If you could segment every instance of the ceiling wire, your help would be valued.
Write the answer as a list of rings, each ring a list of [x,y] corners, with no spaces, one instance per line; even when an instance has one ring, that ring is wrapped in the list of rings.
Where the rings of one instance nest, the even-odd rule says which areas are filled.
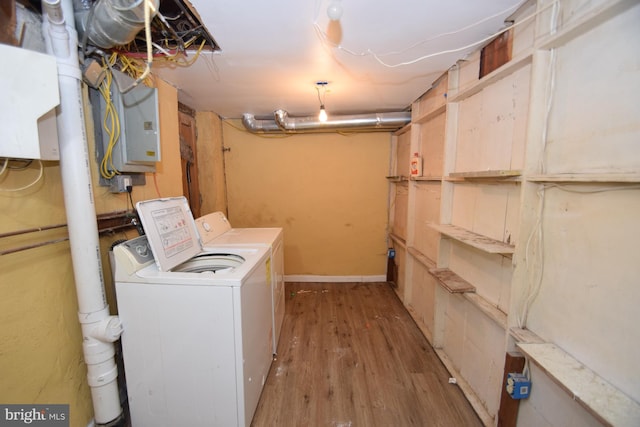
[[[427,59],[451,53],[460,52],[471,48],[489,41],[509,30],[526,22],[559,3],[560,0],[556,0],[519,21],[496,32],[488,36],[461,47],[432,53],[417,58],[412,60],[393,64],[388,63],[382,60],[382,57],[405,52],[427,42],[466,31],[482,23],[508,12],[521,6],[521,4],[517,4],[508,8],[501,12],[487,17],[454,31],[442,33],[414,44],[406,48],[396,51],[380,54],[368,49],[364,52],[356,52],[345,47],[340,44],[336,44],[331,41],[328,36],[320,27],[317,21],[319,13],[319,6],[316,11],[316,19],[314,19],[313,26],[317,35],[323,44],[327,44],[353,56],[371,56],[382,65],[388,68],[394,68],[402,66],[412,65]]]

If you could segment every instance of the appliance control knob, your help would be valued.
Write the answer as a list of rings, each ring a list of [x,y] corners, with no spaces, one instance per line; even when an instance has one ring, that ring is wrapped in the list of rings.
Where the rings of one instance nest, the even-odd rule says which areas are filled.
[[[144,257],[147,256],[148,252],[148,246],[146,245],[141,245],[136,247],[136,251],[139,255]]]
[[[207,232],[211,231],[211,227],[209,223],[205,222],[203,222],[203,227]]]

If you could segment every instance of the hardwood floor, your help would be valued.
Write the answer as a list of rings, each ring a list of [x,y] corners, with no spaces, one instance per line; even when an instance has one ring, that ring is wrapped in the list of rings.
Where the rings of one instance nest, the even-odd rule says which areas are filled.
[[[337,427],[402,426],[483,426],[457,385],[449,384],[449,374],[392,289],[385,283],[286,283],[286,313],[278,350],[279,354],[272,366],[252,423],[253,427],[274,426],[333,426]]]

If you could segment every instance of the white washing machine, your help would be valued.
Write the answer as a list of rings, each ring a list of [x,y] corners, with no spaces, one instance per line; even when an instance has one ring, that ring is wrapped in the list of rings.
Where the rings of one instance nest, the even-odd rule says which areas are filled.
[[[119,316],[123,324],[122,345],[132,425],[136,427],[155,426],[249,426],[251,421],[272,361],[272,301],[269,248],[265,247],[230,247],[223,250],[204,250],[198,238],[194,220],[184,197],[139,202],[136,206],[147,234],[114,247],[115,280]]]
[[[277,348],[285,312],[284,261],[283,229],[278,227],[268,228],[232,228],[230,223],[222,212],[215,212],[195,219],[196,226],[202,240],[204,248],[210,250],[214,248],[229,247],[248,247],[265,246],[270,248],[271,260],[269,267],[271,273],[272,289],[272,327],[273,355],[277,354]]]

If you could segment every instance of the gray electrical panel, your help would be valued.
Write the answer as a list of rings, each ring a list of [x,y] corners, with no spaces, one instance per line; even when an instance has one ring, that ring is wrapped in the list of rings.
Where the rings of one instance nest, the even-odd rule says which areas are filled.
[[[119,85],[113,83],[111,89],[112,102],[118,115],[120,123],[120,135],[118,140],[111,150],[111,162],[114,168],[121,172],[155,172],[155,163],[160,161],[160,141],[158,95],[156,88],[151,88],[141,84],[124,93],[120,93],[118,86],[124,89],[132,84],[134,80],[121,73],[114,71],[114,80],[118,79]],[[102,128],[102,154],[107,153],[110,139],[106,131]],[[102,125],[106,108],[106,102],[100,95],[100,121],[96,123]]]

